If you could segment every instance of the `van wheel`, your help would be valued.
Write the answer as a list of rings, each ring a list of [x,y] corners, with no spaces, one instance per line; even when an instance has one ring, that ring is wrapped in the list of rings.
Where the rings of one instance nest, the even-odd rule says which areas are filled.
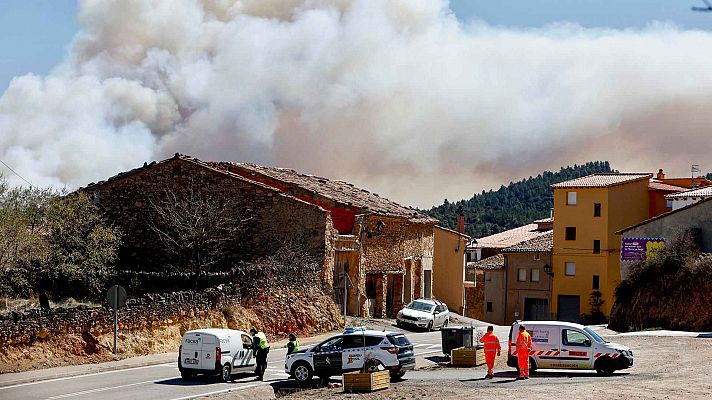
[[[601,358],[595,363],[595,367],[596,371],[599,375],[605,376],[609,376],[614,373],[615,369],[613,362],[610,358],[606,357],[605,358]]]
[[[229,382],[232,380],[231,369],[230,365],[229,364],[225,364],[222,369],[221,376],[221,380],[224,382]]]
[[[313,372],[311,368],[308,364],[303,362],[300,362],[295,364],[292,368],[292,375],[298,383],[303,384],[311,381],[313,377]]]
[[[181,378],[184,380],[188,380],[193,378],[194,376],[194,374],[189,372],[183,371],[181,371]]]

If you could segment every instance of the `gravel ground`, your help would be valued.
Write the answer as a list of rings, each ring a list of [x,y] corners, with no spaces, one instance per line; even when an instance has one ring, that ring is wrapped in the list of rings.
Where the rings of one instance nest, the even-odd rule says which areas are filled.
[[[409,379],[392,384],[390,389],[368,394],[347,394],[340,388],[309,390],[288,395],[282,398],[287,400],[340,399],[461,399],[465,396],[475,395],[492,399],[540,399],[544,398],[581,399],[705,399],[712,398],[712,345],[712,339],[671,337],[629,337],[617,336],[608,339],[631,347],[635,355],[635,366],[629,370],[621,371],[610,377],[601,377],[592,372],[559,372],[552,370],[539,372],[527,381],[516,381],[514,373],[504,366],[505,357],[498,358],[498,369],[503,370],[492,380],[482,380],[485,371],[482,366],[472,369],[452,368],[440,365],[429,366],[413,374]]]

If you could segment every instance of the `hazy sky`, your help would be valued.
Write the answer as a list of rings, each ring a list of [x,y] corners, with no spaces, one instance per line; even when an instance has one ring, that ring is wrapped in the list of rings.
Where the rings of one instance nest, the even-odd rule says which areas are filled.
[[[640,28],[654,21],[668,21],[687,29],[698,29],[709,30],[712,26],[712,13],[692,12],[690,7],[704,4],[699,0],[483,0],[450,0],[450,8],[461,21],[466,22],[477,19],[496,25],[515,27],[537,27],[555,22],[565,21],[577,23],[585,27]],[[76,0],[0,0],[0,91],[5,90],[12,77],[28,73],[47,74],[65,55],[70,41],[79,29],[75,19],[77,8]]]
[[[36,185],[77,187],[180,151],[207,160],[245,161],[280,166],[351,182],[405,204],[426,207],[448,199],[468,198],[474,193],[564,165],[606,159],[618,170],[641,172],[663,168],[671,175],[688,175],[692,162],[710,172],[712,112],[712,13],[695,13],[689,9],[699,0],[567,0],[452,0],[351,0],[162,0],[140,1],[0,0],[0,158]],[[4,169],[0,169],[16,185],[24,182]]]

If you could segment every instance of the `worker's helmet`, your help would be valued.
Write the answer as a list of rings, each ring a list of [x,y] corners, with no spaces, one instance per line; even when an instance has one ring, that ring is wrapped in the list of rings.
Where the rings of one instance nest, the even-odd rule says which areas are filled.
[[[493,325],[492,327],[491,325],[487,327],[487,331],[490,332],[492,332],[494,328],[493,329]]]
[[[250,331],[251,334],[253,335],[257,334],[258,331],[254,328],[251,328]]]
[[[289,336],[289,340],[293,341],[296,340],[296,335],[294,333],[290,333]]]
[[[526,327],[524,325],[520,325],[519,328],[520,331],[522,331],[526,330]]]

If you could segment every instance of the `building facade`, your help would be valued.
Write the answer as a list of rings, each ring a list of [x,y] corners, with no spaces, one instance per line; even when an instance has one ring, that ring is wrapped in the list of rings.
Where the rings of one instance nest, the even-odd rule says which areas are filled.
[[[647,220],[619,231],[621,246],[627,250],[621,257],[621,279],[627,279],[631,265],[645,260],[649,256],[658,248],[685,234],[689,234],[696,242],[702,252],[712,253],[712,197],[693,203],[672,212]]]
[[[552,264],[553,231],[549,231],[544,234],[516,245],[503,249],[506,293],[505,301],[506,305],[504,323],[510,324],[517,320],[551,320],[551,293],[553,277]]]
[[[465,250],[470,238],[463,233],[438,226],[436,226],[434,232],[433,284],[433,296],[447,304],[448,308],[462,314],[464,313],[465,301]]]
[[[603,173],[587,176],[552,185],[554,192],[554,213],[555,221],[553,233],[552,268],[553,273],[551,311],[553,317],[564,321],[580,321],[582,315],[590,313],[589,300],[593,290],[601,291],[603,303],[601,310],[607,318],[614,301],[614,291],[621,279],[619,262],[620,252],[620,240],[616,231],[647,219],[649,214],[649,199],[648,186],[652,174]]]
[[[333,291],[336,301],[346,305],[347,314],[380,317],[394,315],[407,299],[428,296],[432,290],[433,230],[437,220],[345,182],[299,173],[290,169],[260,166],[252,164],[202,161],[189,156],[177,154],[173,158],[151,163],[81,189],[91,195],[100,208],[124,233],[124,242],[119,255],[122,262],[148,270],[161,255],[158,242],[146,223],[150,219],[151,206],[156,196],[169,190],[180,195],[188,188],[195,187],[231,202],[248,216],[245,237],[251,242],[246,245],[256,256],[269,254],[278,246],[295,241],[309,249],[310,254],[324,263],[322,282]]]

